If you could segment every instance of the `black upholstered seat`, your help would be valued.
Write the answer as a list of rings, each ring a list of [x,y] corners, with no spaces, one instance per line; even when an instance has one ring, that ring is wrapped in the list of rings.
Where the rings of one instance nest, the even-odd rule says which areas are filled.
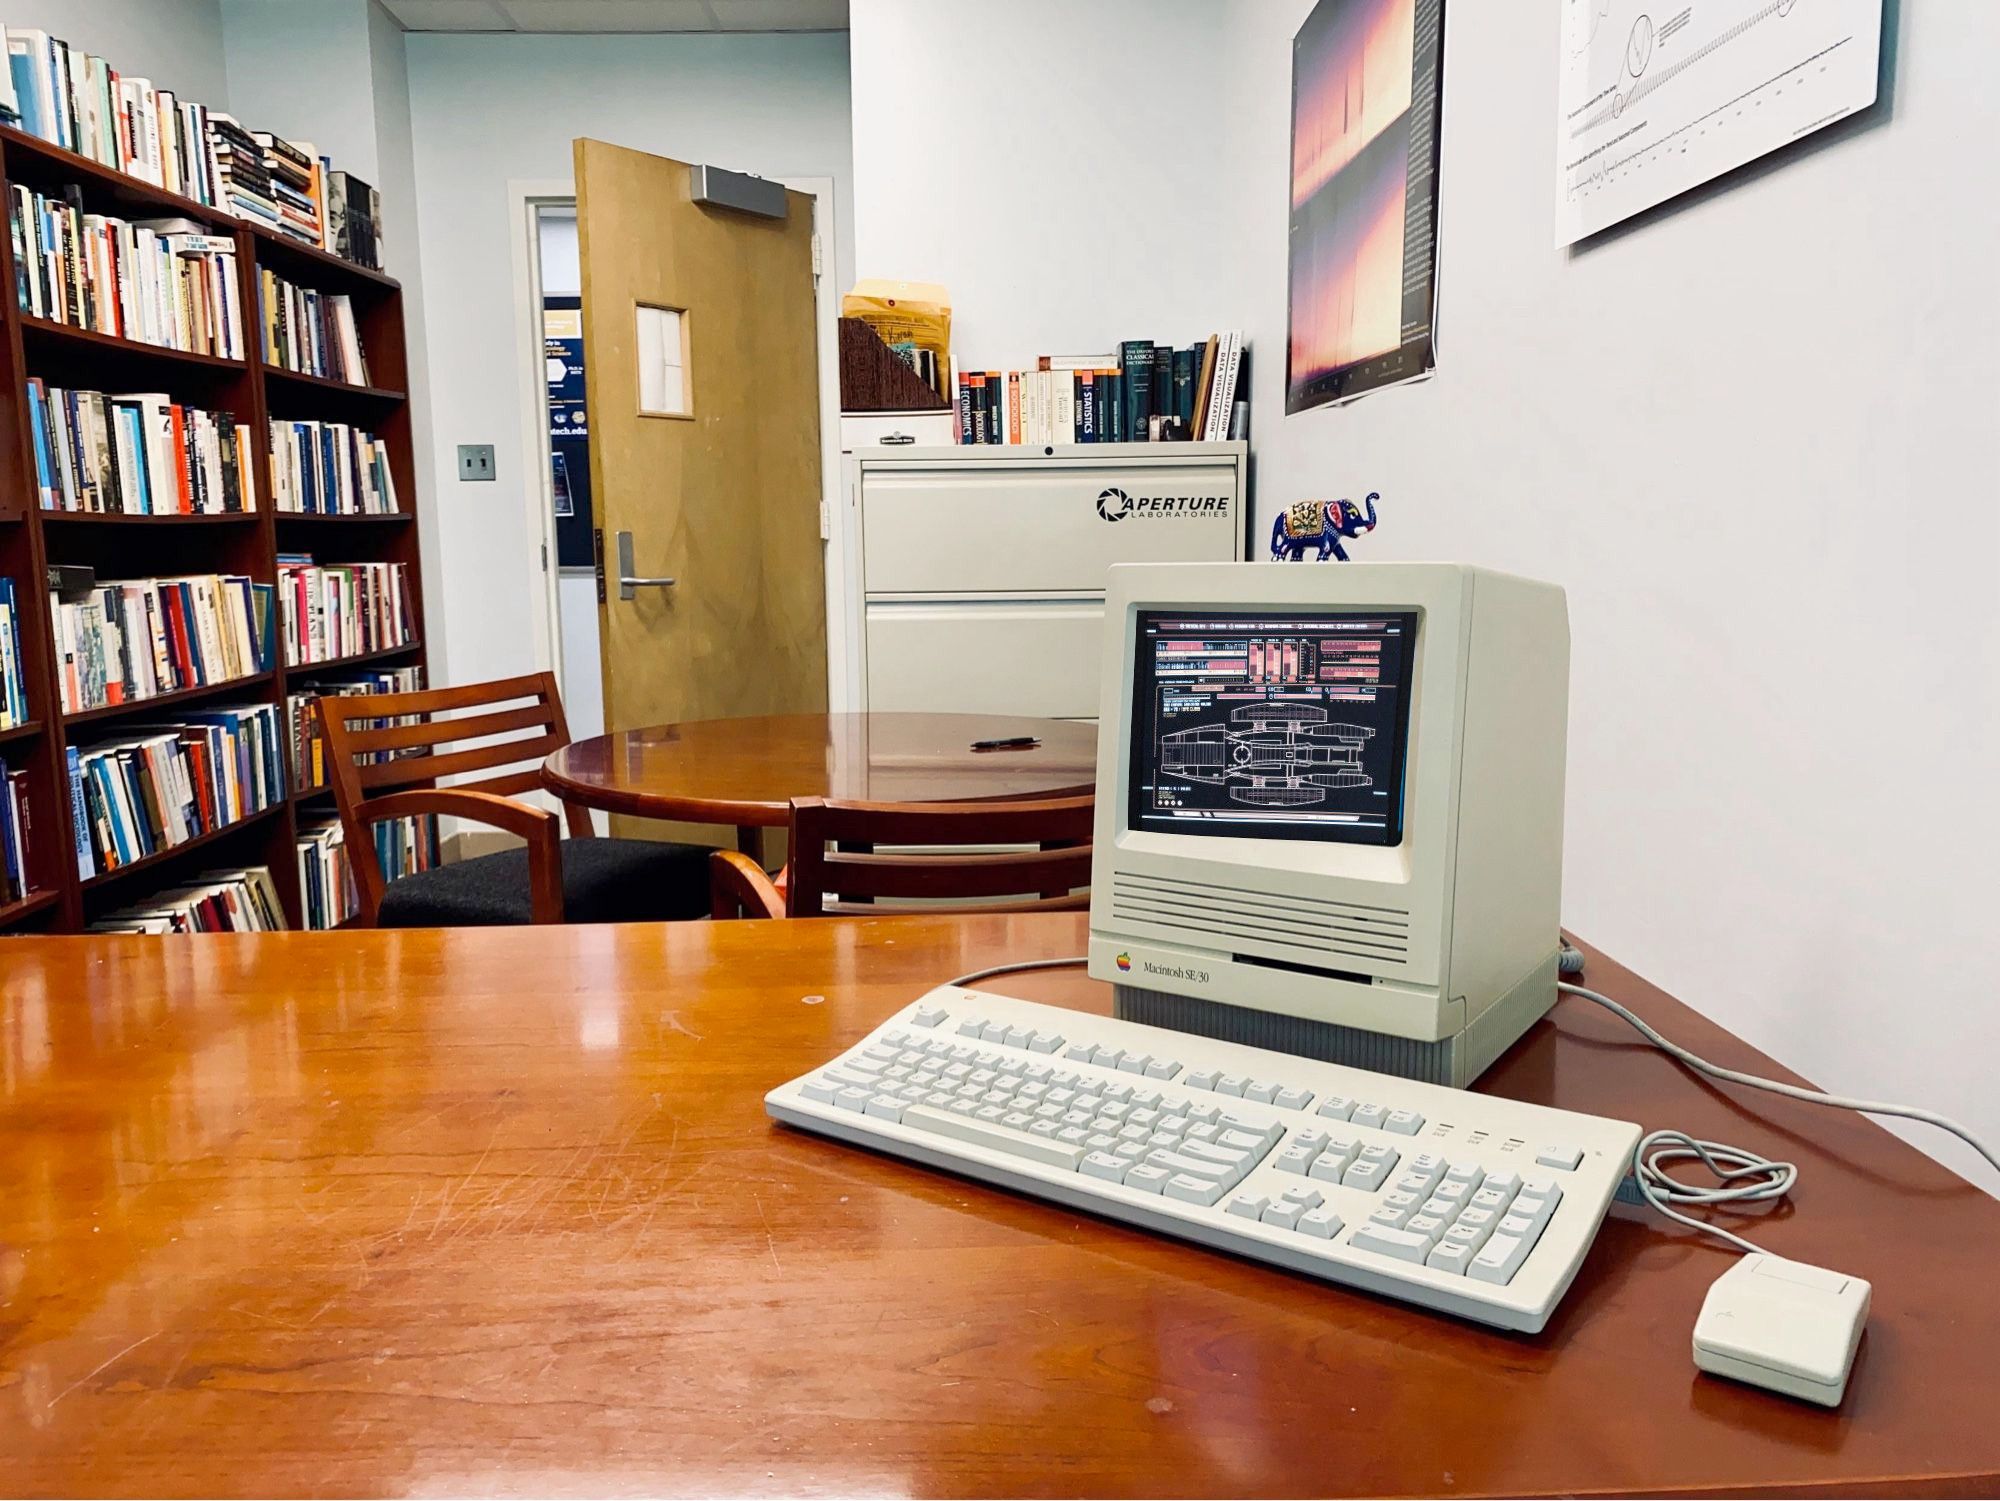
[[[576,923],[677,920],[705,916],[709,910],[708,848],[686,844],[611,838],[579,838],[560,842],[565,922]],[[532,920],[527,849],[514,848],[406,876],[387,885],[381,901],[377,925],[388,928],[526,925]]]

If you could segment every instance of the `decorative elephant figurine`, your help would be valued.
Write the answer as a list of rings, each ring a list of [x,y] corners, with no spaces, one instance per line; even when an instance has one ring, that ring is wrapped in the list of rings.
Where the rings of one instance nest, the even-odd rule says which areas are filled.
[[[1316,561],[1324,561],[1330,556],[1345,562],[1349,556],[1341,545],[1341,538],[1354,538],[1374,529],[1377,523],[1376,503],[1380,493],[1371,491],[1365,498],[1366,513],[1349,500],[1298,502],[1276,516],[1271,535],[1271,557],[1273,561],[1300,561],[1307,546],[1317,546]]]

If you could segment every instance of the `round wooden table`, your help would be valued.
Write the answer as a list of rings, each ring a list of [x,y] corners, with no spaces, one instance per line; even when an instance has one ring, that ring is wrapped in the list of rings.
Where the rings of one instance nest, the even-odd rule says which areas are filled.
[[[596,809],[654,819],[736,826],[740,849],[761,861],[762,829],[787,825],[791,799],[812,797],[892,803],[980,801],[1083,795],[1095,789],[1096,727],[1086,723],[1025,717],[931,713],[865,713],[765,716],[664,725],[577,740],[546,759],[542,779],[555,794]],[[1037,737],[1035,748],[975,752],[972,741]]]

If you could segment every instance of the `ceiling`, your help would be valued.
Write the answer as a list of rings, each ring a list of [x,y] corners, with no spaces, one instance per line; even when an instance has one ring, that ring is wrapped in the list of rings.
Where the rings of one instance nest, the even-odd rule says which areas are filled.
[[[848,26],[848,0],[384,0],[385,6],[407,31],[427,32],[610,33],[694,33],[814,31],[846,30]]]

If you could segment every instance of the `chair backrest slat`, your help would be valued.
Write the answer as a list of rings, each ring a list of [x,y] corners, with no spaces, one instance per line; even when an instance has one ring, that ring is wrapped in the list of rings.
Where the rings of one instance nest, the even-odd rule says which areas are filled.
[[[786,897],[789,916],[818,916],[871,909],[862,904],[872,899],[931,900],[990,911],[1072,910],[1087,903],[1094,799],[1086,797],[1033,802],[1015,801],[968,804],[878,804],[799,800],[792,803],[791,854]],[[971,846],[1037,846],[983,853]],[[881,845],[907,847],[884,853]]]
[[[540,788],[539,763],[571,740],[552,673],[541,673],[471,685],[378,695],[325,695],[313,701],[326,739],[329,774],[350,852],[373,850],[372,826],[379,799],[397,790],[434,786],[442,779],[507,768],[498,775],[456,783],[463,789],[508,795]],[[359,852],[352,862],[365,924],[375,923],[385,885],[378,862]],[[569,835],[588,838],[592,831],[588,810],[564,803]],[[372,722],[408,719],[410,723],[377,725]],[[494,741],[517,731],[539,732]],[[372,758],[385,752],[402,752],[378,761]],[[465,741],[486,742],[445,749]]]

